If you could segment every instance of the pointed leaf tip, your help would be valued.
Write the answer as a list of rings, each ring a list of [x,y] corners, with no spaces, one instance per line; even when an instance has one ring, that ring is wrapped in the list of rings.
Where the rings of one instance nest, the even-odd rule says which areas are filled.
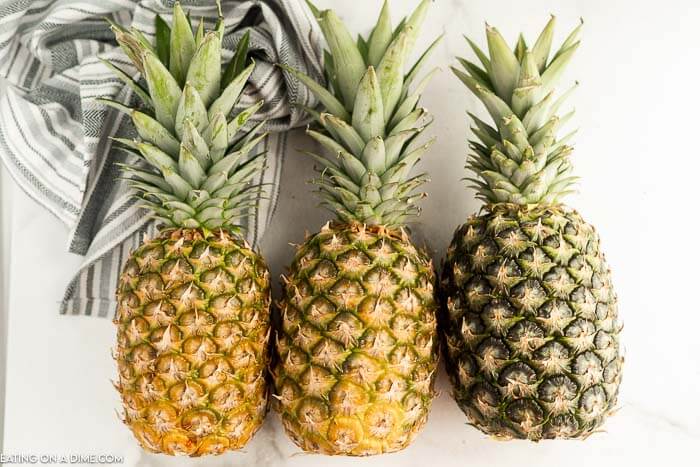
[[[385,126],[384,121],[385,110],[383,104],[382,93],[377,75],[373,67],[369,66],[358,88],[355,104],[352,116],[352,125],[362,137],[366,143],[375,136],[384,136]]]
[[[551,15],[550,19],[538,38],[532,50],[533,57],[540,73],[544,71],[551,51],[551,47],[556,23],[556,16]]]
[[[490,74],[491,80],[497,95],[507,103],[510,103],[512,93],[515,88],[519,74],[520,65],[516,56],[497,29],[487,25],[487,40],[490,58],[491,69]]]
[[[388,0],[385,0],[376,25],[369,40],[368,63],[373,66],[377,67],[385,53],[391,42],[393,35],[391,24],[389,5]]]
[[[190,82],[199,93],[206,107],[208,107],[218,95],[220,91],[221,75],[221,42],[220,37],[215,31],[209,31],[204,37],[201,44],[196,51],[188,68],[186,80]]]
[[[148,50],[143,53],[144,73],[149,90],[149,94],[153,102],[157,120],[170,131],[174,132],[175,117],[182,92],[177,82],[168,70],[152,51]]]
[[[184,84],[188,68],[195,51],[195,41],[193,32],[188,18],[178,2],[176,2],[173,11],[173,19],[170,37],[169,58],[169,67],[172,74],[181,86]]]
[[[356,44],[345,25],[332,10],[326,10],[321,13],[319,24],[329,47],[333,58],[339,90],[345,108],[349,111],[353,108],[358,86],[366,70],[365,62]]]

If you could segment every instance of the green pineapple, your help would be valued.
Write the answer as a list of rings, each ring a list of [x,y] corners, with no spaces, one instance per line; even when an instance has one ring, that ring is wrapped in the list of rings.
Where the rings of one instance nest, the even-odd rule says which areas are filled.
[[[251,155],[251,151],[266,135],[258,135],[262,123],[244,131],[243,127],[262,105],[262,101],[234,115],[230,115],[255,65],[246,66],[247,36],[242,39],[232,61],[222,73],[221,43],[224,25],[221,16],[214,31],[205,32],[201,22],[195,34],[179,3],[174,3],[172,29],[159,16],[156,21],[156,44],[150,45],[141,32],[116,25],[112,28],[120,45],[148,84],[146,90],[115,65],[105,62],[142,100],[141,109],[130,109],[110,100],[104,102],[129,114],[139,134],[138,140],[116,139],[127,150],[145,162],[144,167],[128,166],[123,167],[143,206],[161,223],[158,237],[147,240],[131,254],[119,279],[118,294],[116,358],[119,374],[116,386],[123,400],[124,420],[143,448],[151,452],[195,456],[218,453],[243,447],[262,423],[267,407],[266,369],[268,362],[270,287],[268,270],[263,259],[243,239],[236,218],[246,210],[254,209],[261,188],[252,181],[264,166],[264,154]]]
[[[308,109],[318,127],[306,132],[327,150],[327,156],[311,154],[323,169],[316,181],[323,202],[338,218],[307,239],[298,249],[285,282],[277,344],[278,362],[274,370],[276,409],[280,412],[286,432],[303,450],[322,453],[363,456],[395,451],[407,446],[425,423],[434,393],[433,385],[438,361],[433,266],[427,255],[413,245],[402,225],[420,211],[414,202],[424,195],[414,191],[427,180],[425,174],[410,177],[410,172],[430,143],[414,143],[426,126],[427,111],[416,106],[429,78],[414,85],[415,79],[436,41],[405,75],[404,69],[430,2],[424,0],[412,15],[392,29],[387,2],[369,39],[354,41],[334,12],[313,9],[331,50],[326,55],[327,89],[297,71],[288,69],[316,94],[326,110],[320,113]]]
[[[478,177],[469,179],[486,206],[456,231],[445,262],[442,280],[445,308],[442,321],[448,371],[452,381],[457,402],[475,427],[497,438],[523,438],[531,440],[586,437],[597,429],[616,404],[622,366],[618,337],[621,327],[617,319],[617,301],[596,231],[574,210],[560,203],[563,196],[570,192],[575,179],[571,174],[569,136],[557,137],[557,132],[574,114],[557,115],[569,92],[555,98],[554,86],[578,47],[579,26],[569,36],[558,51],[550,56],[555,21],[553,17],[530,49],[521,35],[513,52],[496,29],[487,25],[488,56],[469,40],[482,66],[459,58],[466,71],[452,70],[485,105],[495,124],[493,126],[472,115],[475,140],[470,142],[472,154],[467,167]]]

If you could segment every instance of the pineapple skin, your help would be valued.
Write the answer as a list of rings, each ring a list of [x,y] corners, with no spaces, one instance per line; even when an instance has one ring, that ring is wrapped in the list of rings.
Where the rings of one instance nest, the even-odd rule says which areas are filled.
[[[366,456],[402,450],[412,441],[426,422],[434,391],[434,382],[438,363],[437,308],[434,291],[435,276],[431,260],[411,243],[405,232],[378,226],[335,224],[326,226],[299,247],[284,287],[284,298],[280,304],[281,318],[276,346],[278,361],[273,374],[276,391],[273,405],[281,415],[285,431],[303,451],[335,455]]]
[[[486,434],[503,439],[524,439],[585,438],[599,428],[616,404],[623,362],[619,348],[620,325],[617,318],[617,299],[611,284],[610,272],[599,246],[599,238],[593,227],[585,222],[576,211],[561,205],[528,207],[502,203],[486,205],[480,215],[472,217],[456,231],[444,265],[441,283],[444,306],[441,312],[441,324],[447,370],[453,386],[455,399],[472,424]]]
[[[242,448],[260,427],[267,410],[267,392],[266,373],[268,360],[270,289],[269,272],[263,259],[238,237],[224,230],[208,233],[198,229],[169,229],[160,232],[158,237],[146,241],[132,253],[120,276],[118,294],[116,359],[119,373],[117,387],[122,398],[125,422],[145,450],[156,453],[196,456],[221,453]]]

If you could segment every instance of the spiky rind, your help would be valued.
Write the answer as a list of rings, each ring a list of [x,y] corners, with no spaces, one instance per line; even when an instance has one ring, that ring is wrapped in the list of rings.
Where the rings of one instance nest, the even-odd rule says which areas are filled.
[[[307,132],[327,150],[323,155],[311,154],[320,164],[320,175],[315,181],[323,205],[332,211],[341,222],[399,227],[418,214],[420,209],[415,202],[426,195],[416,191],[428,179],[424,173],[409,179],[411,171],[432,141],[418,143],[417,139],[429,123],[429,114],[418,106],[420,95],[429,80],[424,80],[411,90],[411,85],[438,41],[434,42],[406,74],[405,69],[430,1],[423,0],[412,14],[395,28],[391,26],[388,2],[384,3],[377,25],[368,39],[353,40],[344,25],[332,11],[314,10],[329,47],[325,60],[327,88],[293,69],[285,68],[287,72],[294,74],[318,97],[324,108],[323,112],[310,112],[317,126]]]
[[[471,153],[467,168],[476,174],[476,178],[468,178],[478,197],[489,203],[540,204],[556,204],[571,191],[576,178],[572,176],[569,158],[572,148],[566,144],[572,134],[561,137],[557,133],[573,114],[573,111],[562,116],[556,115],[568,94],[554,100],[554,89],[560,77],[579,45],[577,38],[580,27],[575,29],[558,51],[549,57],[555,20],[553,16],[530,50],[521,35],[514,50],[507,46],[504,39],[496,29],[487,25],[488,56],[469,40],[482,66],[461,58],[457,59],[465,70],[452,67],[453,72],[484,104],[493,121],[493,126],[472,115],[474,140],[470,142]]]
[[[269,272],[262,258],[248,247],[243,240],[224,230],[211,232],[195,229],[173,229],[162,231],[157,238],[146,241],[130,255],[119,280],[117,296],[117,344],[115,354],[119,375],[116,385],[123,400],[124,420],[144,449],[158,453],[198,456],[242,448],[262,424],[267,408],[267,385],[265,379],[268,361],[270,289]]]
[[[453,385],[455,398],[474,426],[494,437],[537,440],[553,438],[582,438],[597,430],[616,403],[623,361],[619,348],[620,325],[617,318],[617,299],[612,287],[609,269],[599,248],[599,239],[594,229],[573,210],[560,206],[529,207],[512,204],[486,205],[481,214],[473,217],[456,231],[446,259],[442,274],[443,309],[441,316],[447,369]]]
[[[328,454],[364,456],[400,450],[408,445],[425,423],[434,394],[433,386],[438,362],[433,266],[426,254],[413,246],[404,232],[375,226],[333,224],[325,227],[299,247],[284,287],[284,297],[281,304],[281,321],[276,344],[279,361],[273,373],[276,388],[274,406],[281,413],[286,432],[303,450]]]
[[[176,1],[171,28],[159,17],[156,22],[156,43],[152,46],[138,30],[112,25],[117,41],[147,82],[147,91],[120,70],[110,66],[142,99],[145,107],[137,111],[112,102],[112,106],[130,115],[139,135],[139,141],[116,139],[122,148],[145,162],[145,168],[124,167],[126,175],[145,208],[166,227],[240,230],[239,219],[248,211],[256,208],[263,187],[253,184],[254,177],[265,167],[265,153],[251,154],[253,149],[267,134],[259,134],[262,124],[250,125],[261,103],[232,112],[255,65],[245,66],[248,42],[247,34],[240,40],[232,61],[222,74],[221,44],[223,23],[220,17],[215,30],[193,32],[188,18]]]
[[[249,120],[260,107],[260,103],[231,114],[255,65],[245,66],[248,40],[243,36],[232,62],[222,76],[221,61],[222,17],[214,31],[193,33],[189,19],[176,2],[172,28],[157,16],[155,45],[150,45],[141,32],[113,25],[117,39],[149,87],[144,90],[134,78],[109,65],[142,100],[145,107],[136,110],[112,101],[102,102],[129,114],[140,138],[135,140],[115,139],[122,149],[143,160],[143,165],[122,165],[131,186],[163,229],[155,239],[147,240],[129,256],[119,279],[118,294],[116,359],[119,373],[117,385],[124,406],[124,421],[144,449],[156,453],[197,456],[242,449],[261,425],[267,410],[267,373],[270,326],[270,277],[263,259],[239,236],[238,218],[256,208],[263,187],[252,182],[265,164],[265,154],[253,154],[253,149],[266,135],[260,133],[262,123],[251,125]]]

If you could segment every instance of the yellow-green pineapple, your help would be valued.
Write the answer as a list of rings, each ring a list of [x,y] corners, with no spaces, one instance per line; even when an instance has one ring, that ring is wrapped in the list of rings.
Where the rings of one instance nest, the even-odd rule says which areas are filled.
[[[494,122],[493,126],[472,115],[474,140],[470,142],[472,153],[467,166],[477,177],[469,179],[486,205],[456,231],[444,265],[441,288],[445,297],[442,329],[445,340],[446,365],[453,384],[455,398],[473,426],[492,436],[508,439],[584,438],[598,429],[616,403],[622,368],[618,337],[621,327],[617,319],[617,301],[596,231],[575,211],[560,202],[570,190],[576,178],[571,175],[569,136],[558,137],[558,129],[568,121],[574,112],[557,115],[569,92],[556,96],[555,90],[559,77],[579,46],[578,37],[580,26],[574,30],[555,54],[550,55],[555,20],[552,18],[531,48],[521,36],[513,52],[496,29],[487,25],[488,56],[469,40],[481,66],[459,58],[465,70],[452,70],[484,104]]]
[[[156,21],[156,43],[152,46],[139,31],[112,25],[117,40],[147,83],[146,90],[115,65],[107,63],[143,101],[140,109],[129,109],[115,102],[105,102],[129,114],[140,136],[137,140],[118,139],[125,149],[146,162],[141,166],[123,167],[142,204],[161,222],[158,237],[147,240],[131,254],[119,279],[118,294],[116,359],[119,374],[116,386],[123,400],[124,420],[144,449],[157,453],[198,456],[242,448],[262,424],[267,407],[266,371],[268,359],[270,288],[268,270],[262,258],[243,239],[235,220],[246,210],[253,209],[261,188],[252,181],[264,165],[264,156],[249,154],[262,138],[259,125],[245,131],[241,128],[260,107],[261,102],[235,115],[230,115],[255,65],[246,66],[247,36],[242,39],[232,61],[222,73],[221,44],[224,24],[221,17],[214,31],[205,32],[201,25],[195,34],[179,3],[174,4],[172,29],[159,16]]]
[[[330,50],[326,55],[328,89],[290,68],[317,96],[326,108],[320,114],[310,110],[318,127],[307,132],[326,149],[326,156],[311,154],[321,166],[321,175],[315,180],[324,204],[338,217],[299,246],[285,282],[281,305],[281,323],[276,342],[278,362],[274,370],[276,408],[280,412],[286,432],[304,451],[358,456],[397,451],[407,446],[425,423],[434,393],[433,385],[437,366],[436,303],[434,296],[434,269],[427,255],[413,245],[402,225],[419,211],[414,202],[424,195],[415,191],[427,178],[425,174],[409,177],[412,168],[429,146],[415,140],[425,128],[428,113],[416,105],[428,79],[413,83],[435,42],[406,75],[407,61],[429,4],[426,0],[396,28],[392,28],[386,2],[370,38],[355,41],[333,11],[315,11]]]

